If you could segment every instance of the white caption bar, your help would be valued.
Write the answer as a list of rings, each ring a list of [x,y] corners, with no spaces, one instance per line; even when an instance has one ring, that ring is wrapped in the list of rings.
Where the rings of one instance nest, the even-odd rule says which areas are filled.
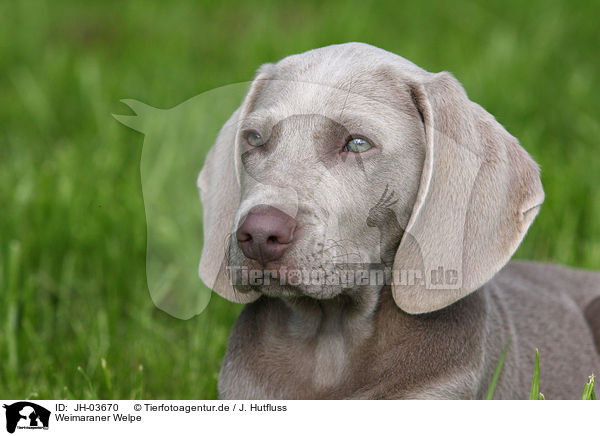
[[[0,434],[31,435],[69,435],[168,434],[259,434],[263,435],[300,434],[338,434],[342,432],[352,434],[386,434],[391,431],[395,434],[487,434],[542,434],[547,431],[557,434],[593,433],[597,423],[594,419],[600,412],[600,402],[592,401],[581,402],[545,401],[520,402],[512,401],[447,402],[439,401],[169,401],[128,400],[110,401],[37,401],[3,400]]]

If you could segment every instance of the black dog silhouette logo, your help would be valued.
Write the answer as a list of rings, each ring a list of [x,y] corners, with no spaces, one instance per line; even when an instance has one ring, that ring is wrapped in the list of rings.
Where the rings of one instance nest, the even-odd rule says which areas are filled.
[[[22,429],[48,429],[51,412],[43,407],[31,402],[23,401],[3,406],[6,410],[6,428],[9,433],[14,433],[17,428]]]

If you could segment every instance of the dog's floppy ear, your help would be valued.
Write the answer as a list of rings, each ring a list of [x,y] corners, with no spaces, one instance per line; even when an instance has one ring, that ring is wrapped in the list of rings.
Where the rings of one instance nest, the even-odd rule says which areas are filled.
[[[516,140],[491,115],[478,105],[470,101],[462,87],[452,75],[446,72],[419,76],[420,80],[409,83],[415,103],[422,117],[426,139],[425,159],[420,184],[412,214],[394,260],[394,271],[398,278],[399,271],[405,271],[416,280],[394,280],[393,295],[398,307],[409,313],[424,313],[444,308],[479,288],[506,264],[517,248],[538,212],[544,198],[538,166]]]
[[[198,185],[203,206],[203,220],[204,242],[199,268],[199,275],[206,285],[223,297],[233,302],[248,303],[260,297],[258,292],[241,293],[233,288],[227,266],[229,241],[236,229],[233,228],[235,215],[240,202],[240,176],[241,166],[240,157],[237,151],[237,135],[239,124],[249,112],[261,90],[266,84],[271,64],[266,64],[260,68],[242,105],[234,113],[221,129],[213,146],[209,152],[198,178]]]

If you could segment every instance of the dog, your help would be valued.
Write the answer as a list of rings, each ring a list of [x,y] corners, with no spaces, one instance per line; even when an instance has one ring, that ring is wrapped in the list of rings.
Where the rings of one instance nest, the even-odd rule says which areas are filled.
[[[204,243],[199,268],[200,277],[212,289],[230,301],[246,304],[232,331],[217,385],[220,399],[484,399],[504,350],[505,358],[494,393],[494,399],[528,399],[536,347],[540,354],[540,388],[547,399],[578,399],[590,374],[600,371],[600,274],[527,261],[509,261],[543,204],[544,195],[538,166],[520,145],[488,112],[471,100],[450,72],[430,73],[399,56],[367,44],[349,43],[316,49],[261,66],[243,102],[221,130],[199,176],[198,184],[203,205]]]

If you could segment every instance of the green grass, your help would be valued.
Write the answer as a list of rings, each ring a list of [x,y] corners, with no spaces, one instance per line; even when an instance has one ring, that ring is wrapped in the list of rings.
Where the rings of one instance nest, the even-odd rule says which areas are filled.
[[[591,375],[588,380],[588,383],[586,383],[582,396],[582,400],[597,400],[594,389],[595,376]]]
[[[545,396],[540,391],[540,386],[539,381],[540,377],[539,356],[539,351],[537,348],[535,351],[534,367],[534,371],[531,384],[529,400],[546,400]],[[496,368],[486,396],[486,400],[492,400],[500,374],[501,374],[505,358],[507,352],[512,338],[510,339],[506,345],[500,358]],[[588,382],[585,384],[581,400],[596,400],[594,388],[595,377],[593,374],[588,377]]]
[[[478,4],[446,2],[347,2],[293,1],[208,2],[108,1],[96,2],[7,0],[0,5],[0,397],[77,398],[215,398],[216,378],[230,328],[241,308],[214,295],[206,311],[188,322],[175,319],[156,309],[148,295],[145,270],[146,229],[139,168],[143,136],[119,124],[110,115],[128,111],[118,100],[130,97],[164,109],[211,88],[251,79],[259,64],[330,43],[360,40],[396,52],[432,71],[451,70],[464,85],[471,98],[493,113],[539,162],[548,199],[517,256],[594,269],[600,269],[600,162],[597,151],[600,134],[600,61],[595,2],[541,1],[523,2],[515,0]]]
[[[486,400],[492,400],[494,395],[495,390],[501,373],[505,358],[509,348],[510,344],[512,341],[512,337],[510,337],[505,346],[502,353],[496,368],[492,377],[492,379],[486,395]]]
[[[540,391],[539,379],[540,375],[539,362],[539,350],[537,349],[535,350],[534,371],[530,393],[530,400],[543,400],[545,399],[544,395]]]

